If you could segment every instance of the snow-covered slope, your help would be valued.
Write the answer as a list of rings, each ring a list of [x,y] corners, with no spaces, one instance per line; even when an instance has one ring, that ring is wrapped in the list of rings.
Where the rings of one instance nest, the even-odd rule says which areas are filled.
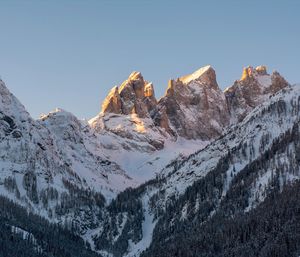
[[[299,166],[296,161],[298,157],[298,138],[293,139],[293,135],[299,133],[300,103],[300,85],[296,85],[285,88],[273,96],[267,101],[250,112],[242,122],[227,129],[223,136],[208,145],[203,149],[185,158],[175,160],[162,171],[157,178],[134,190],[122,193],[108,208],[108,217],[102,225],[102,230],[94,235],[96,248],[111,252],[116,256],[128,255],[137,256],[150,245],[149,236],[153,234],[156,240],[163,237],[163,230],[171,231],[178,227],[181,220],[192,220],[197,215],[202,215],[205,220],[213,216],[218,209],[224,199],[228,199],[235,185],[245,183],[245,188],[249,191],[245,206],[241,209],[247,212],[264,200],[274,183],[274,174],[280,170],[279,180],[282,185],[300,178]],[[249,175],[249,170],[252,166],[257,168],[252,172],[253,176],[243,182],[243,176]],[[108,227],[117,233],[113,234],[104,229]],[[208,212],[202,208],[207,208],[207,204],[211,205]],[[115,219],[119,221],[115,224],[110,223]],[[257,166],[260,162],[266,166]],[[149,224],[149,215],[153,217]],[[268,158],[265,162],[263,158]]]
[[[38,121],[33,120],[19,101],[9,92],[4,83],[0,80],[0,189],[0,193],[33,211],[53,221],[68,222],[72,220],[77,220],[78,224],[95,225],[94,210],[103,208],[105,200],[110,200],[127,187],[137,185],[117,164],[103,158],[92,140],[95,136],[89,131],[89,127],[80,122],[72,115],[61,110],[49,114]]]
[[[122,169],[132,178],[140,184],[154,178],[157,173],[172,160],[181,156],[187,156],[195,151],[204,147],[209,141],[195,140],[187,140],[183,138],[179,138],[175,141],[172,137],[163,132],[160,128],[155,126],[150,118],[139,119],[136,114],[127,115],[107,114],[100,114],[89,122],[96,137],[96,141],[101,147],[101,152],[110,160],[119,164]]]
[[[180,161],[176,161],[163,170],[160,176],[168,181],[161,190],[165,189],[167,195],[179,195],[185,192],[185,189],[198,179],[204,176],[215,168],[218,164],[221,158],[236,150],[236,156],[233,157],[232,165],[228,169],[227,180],[227,186],[230,186],[230,174],[234,169],[236,174],[245,167],[250,161],[258,158],[270,147],[274,140],[284,133],[292,128],[294,124],[298,122],[300,117],[298,99],[300,96],[300,85],[295,85],[282,90],[276,94],[268,101],[259,106],[249,113],[241,123],[229,127],[223,136],[210,144],[204,149],[196,153],[189,156],[186,160]],[[227,194],[225,190],[223,194]]]
[[[85,185],[87,187],[93,190],[100,192],[109,200],[110,200],[127,187],[133,187],[137,185],[137,182],[130,178],[121,167],[117,164],[104,157],[103,151],[101,145],[97,143],[97,136],[93,133],[88,124],[78,120],[74,115],[61,109],[56,109],[55,111],[51,112],[47,115],[42,115],[39,120],[39,123],[50,130],[52,136],[57,148],[59,149],[60,156],[68,166],[72,168],[76,174]]]

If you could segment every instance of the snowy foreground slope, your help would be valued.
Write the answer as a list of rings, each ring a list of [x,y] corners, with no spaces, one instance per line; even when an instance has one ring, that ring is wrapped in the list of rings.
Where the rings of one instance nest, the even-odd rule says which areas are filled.
[[[192,74],[170,81],[166,95],[156,101],[153,84],[145,81],[140,73],[135,72],[121,85],[112,89],[104,103],[101,113],[88,122],[81,121],[69,112],[58,109],[33,121],[22,104],[7,90],[4,82],[0,81],[0,194],[28,210],[55,224],[60,224],[86,241],[86,246],[102,256],[195,256],[229,256],[234,251],[239,254],[232,256],[246,256],[247,250],[257,251],[263,246],[255,243],[251,231],[239,231],[229,218],[240,220],[240,227],[258,211],[268,215],[263,206],[273,203],[271,197],[277,194],[281,202],[293,190],[298,194],[297,181],[299,177],[300,143],[299,133],[300,85],[291,86],[276,72],[270,75],[263,66],[246,68],[241,79],[223,92],[217,85],[215,73],[211,66],[207,66]],[[30,237],[33,251],[45,251],[43,239],[30,227],[22,227],[22,223],[10,224],[9,233]],[[242,240],[252,240],[248,249],[241,248],[236,239],[219,241],[213,239],[227,235],[229,228],[232,236],[243,232]],[[298,253],[297,238],[291,239],[286,235],[290,243],[289,253]],[[270,231],[263,231],[264,240],[268,240]],[[287,221],[293,213],[284,213]],[[265,256],[275,256],[265,249]],[[282,224],[280,233],[286,233]],[[289,204],[293,204],[296,199],[291,198]],[[221,226],[225,230],[215,231]],[[193,251],[183,251],[193,247]],[[10,202],[2,206],[11,206]]]

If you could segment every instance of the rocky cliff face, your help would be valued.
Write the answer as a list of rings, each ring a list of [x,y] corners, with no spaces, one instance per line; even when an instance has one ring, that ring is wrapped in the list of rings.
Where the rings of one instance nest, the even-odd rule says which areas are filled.
[[[141,118],[149,117],[150,113],[155,107],[157,103],[155,96],[154,89],[152,83],[146,82],[140,72],[134,72],[118,87],[114,87],[110,92],[104,102],[102,106],[102,113],[111,113],[127,115],[133,114],[137,114],[138,117]]]
[[[168,131],[172,131],[175,135],[189,139],[194,139],[209,140],[218,136],[221,134],[223,128],[228,125],[229,117],[229,113],[227,108],[225,96],[218,86],[214,69],[210,66],[206,66],[189,75],[170,81],[165,95],[159,101],[158,108],[159,110],[154,117],[156,124],[163,127]]]
[[[243,120],[247,113],[257,106],[263,102],[271,95],[275,93],[281,89],[288,86],[288,82],[276,71],[269,75],[265,66],[259,66],[254,69],[254,68],[250,66],[245,68],[244,68],[242,76],[240,80],[235,81],[234,85],[230,87],[225,90],[225,94],[229,111],[232,119],[231,122],[234,123]]]

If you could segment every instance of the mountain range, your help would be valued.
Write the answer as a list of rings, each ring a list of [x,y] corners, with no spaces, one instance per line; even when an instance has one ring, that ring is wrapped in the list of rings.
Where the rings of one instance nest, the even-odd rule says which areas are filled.
[[[120,85],[112,88],[103,103],[98,115],[88,121],[80,120],[70,113],[59,108],[34,120],[1,79],[0,84],[0,222],[0,256],[101,256],[106,257],[189,256],[300,256],[300,250],[300,197],[300,133],[299,123],[300,111],[300,85],[291,85],[276,70],[270,75],[265,66],[245,67],[240,78],[223,91],[218,85],[215,70],[210,66],[205,66],[191,74],[169,81],[165,94],[160,99],[156,99],[154,85],[144,79],[140,72],[134,72]]]

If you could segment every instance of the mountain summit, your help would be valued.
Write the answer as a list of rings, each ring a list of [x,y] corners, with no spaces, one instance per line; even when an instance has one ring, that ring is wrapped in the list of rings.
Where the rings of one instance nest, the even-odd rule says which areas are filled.
[[[166,93],[159,101],[158,106],[159,111],[155,114],[154,119],[156,123],[177,137],[183,137],[187,139],[194,139],[209,140],[217,136],[221,133],[223,127],[227,125],[229,119],[225,96],[217,84],[215,70],[210,66],[206,66],[189,75],[184,76],[174,80],[170,80]]]
[[[216,79],[216,74],[214,69],[209,65],[208,65],[199,69],[193,73],[189,75],[184,76],[179,78],[180,81],[185,84],[188,84],[193,81],[197,81],[201,82],[205,84],[211,85],[212,88],[217,89],[218,87],[218,85]]]
[[[225,90],[225,95],[227,100],[227,104],[230,111],[231,117],[234,122],[242,120],[246,115],[250,111],[257,106],[263,102],[271,95],[288,86],[290,84],[275,70],[271,75],[267,73],[267,69],[266,66],[259,66],[254,69],[252,66],[247,66],[249,67],[244,68],[241,79],[234,82],[234,85],[230,87]]]
[[[146,82],[140,72],[134,72],[118,87],[112,88],[102,105],[102,113],[113,113],[126,115],[133,114],[137,114],[139,118],[144,118],[148,116],[150,111],[154,108],[156,104],[156,100],[152,83]]]

